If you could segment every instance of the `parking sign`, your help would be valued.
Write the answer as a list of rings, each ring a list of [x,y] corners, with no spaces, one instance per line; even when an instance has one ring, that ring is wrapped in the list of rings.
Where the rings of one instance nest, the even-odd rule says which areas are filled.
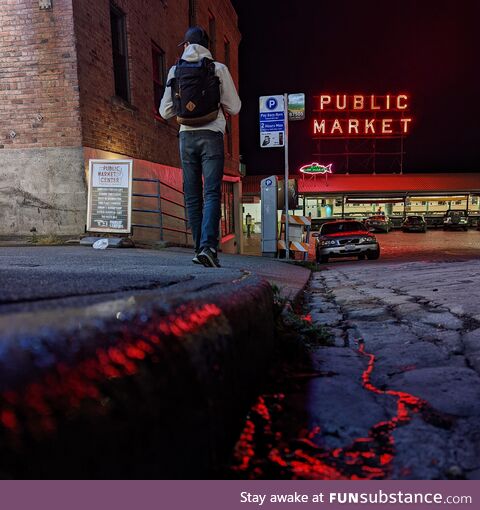
[[[260,118],[260,146],[263,148],[284,147],[285,143],[285,104],[283,95],[277,95],[273,96],[261,96],[259,104]]]

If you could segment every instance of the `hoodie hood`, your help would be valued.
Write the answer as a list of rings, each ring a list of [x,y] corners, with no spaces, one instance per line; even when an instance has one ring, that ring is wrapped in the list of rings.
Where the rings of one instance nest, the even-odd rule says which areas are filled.
[[[203,46],[199,44],[189,44],[183,53],[181,58],[186,61],[191,62],[197,62],[206,57],[213,60],[212,54],[208,49]]]

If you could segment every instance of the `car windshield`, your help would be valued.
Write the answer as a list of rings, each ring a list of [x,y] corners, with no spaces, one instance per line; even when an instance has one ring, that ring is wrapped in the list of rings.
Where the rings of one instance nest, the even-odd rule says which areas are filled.
[[[321,231],[321,235],[326,235],[342,233],[363,232],[367,233],[368,231],[362,223],[354,221],[347,222],[329,223],[323,225]]]
[[[462,217],[467,215],[466,212],[467,211],[458,210],[460,211],[449,211],[447,212],[447,216],[451,216],[453,217],[458,216],[462,216]]]
[[[407,222],[414,224],[422,223],[423,220],[422,217],[418,216],[409,216],[411,217],[407,217]]]

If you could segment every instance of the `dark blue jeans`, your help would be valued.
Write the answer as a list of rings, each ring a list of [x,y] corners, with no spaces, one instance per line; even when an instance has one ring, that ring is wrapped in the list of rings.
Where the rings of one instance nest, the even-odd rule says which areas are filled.
[[[217,249],[219,238],[219,225],[221,214],[221,193],[224,164],[224,142],[222,133],[209,130],[180,131],[180,154],[183,171],[185,199],[187,215],[193,238],[196,252],[207,247]]]

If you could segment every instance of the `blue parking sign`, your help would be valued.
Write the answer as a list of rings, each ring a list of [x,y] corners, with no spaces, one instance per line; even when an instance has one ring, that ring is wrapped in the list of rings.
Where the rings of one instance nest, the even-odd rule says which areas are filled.
[[[277,108],[278,104],[278,103],[275,97],[271,97],[266,100],[266,107],[270,110],[274,110]]]
[[[276,95],[274,96],[261,96],[259,106],[260,147],[264,148],[283,147],[285,143],[285,99],[283,95]]]

